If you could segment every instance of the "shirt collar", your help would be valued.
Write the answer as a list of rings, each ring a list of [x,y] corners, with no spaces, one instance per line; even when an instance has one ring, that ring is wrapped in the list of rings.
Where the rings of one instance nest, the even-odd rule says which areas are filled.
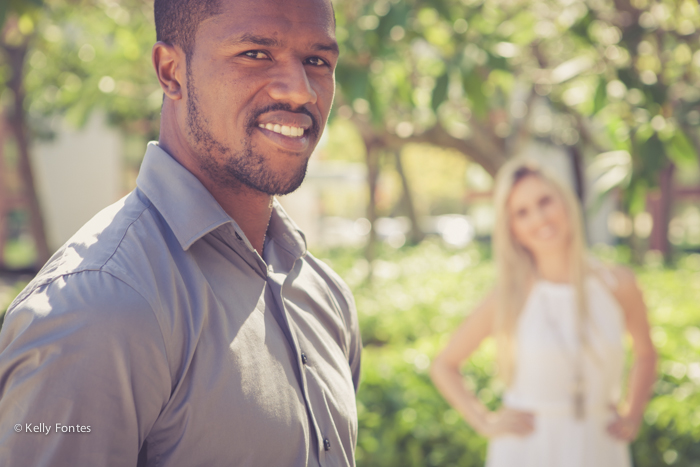
[[[238,225],[223,209],[196,177],[160,147],[157,142],[149,142],[136,182],[138,187],[158,210],[172,230],[184,251],[200,238],[227,223],[231,224],[233,230],[241,236],[250,250],[254,250]],[[267,234],[268,238],[297,258],[306,254],[307,246],[305,236],[294,222],[286,213],[279,202],[275,199]]]
[[[303,233],[296,224],[287,214],[277,199],[275,199],[271,216],[267,231],[267,237],[275,241],[284,249],[297,258],[305,255],[307,251],[307,245],[305,237]]]
[[[176,161],[155,142],[149,142],[136,182],[138,187],[158,210],[174,233],[182,248],[186,250],[196,241],[208,233],[227,223],[233,223],[232,219],[223,209],[209,192],[194,175]]]

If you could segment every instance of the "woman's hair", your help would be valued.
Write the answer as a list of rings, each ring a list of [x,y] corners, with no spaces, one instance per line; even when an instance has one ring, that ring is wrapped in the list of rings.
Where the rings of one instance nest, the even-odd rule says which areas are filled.
[[[496,178],[494,197],[495,223],[493,238],[494,255],[497,263],[497,307],[494,331],[498,346],[498,359],[499,375],[506,385],[510,384],[514,375],[517,321],[526,301],[529,289],[537,277],[535,261],[532,253],[516,240],[513,234],[508,207],[508,203],[513,189],[519,182],[527,177],[536,177],[555,189],[563,202],[568,216],[570,236],[569,251],[569,262],[571,269],[571,281],[575,291],[578,314],[578,327],[581,344],[585,346],[582,323],[587,319],[587,304],[584,286],[587,267],[586,263],[582,216],[578,200],[571,190],[545,169],[532,160],[516,159],[505,164],[500,170]]]

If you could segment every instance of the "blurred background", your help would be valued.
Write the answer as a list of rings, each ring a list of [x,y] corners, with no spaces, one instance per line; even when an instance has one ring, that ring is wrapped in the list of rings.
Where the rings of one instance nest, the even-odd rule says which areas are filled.
[[[649,306],[654,340],[661,354],[660,377],[633,452],[636,466],[700,466],[700,169],[700,10],[695,0],[335,0],[341,58],[336,74],[338,87],[331,119],[300,190],[280,200],[305,232],[313,252],[336,269],[355,291],[365,347],[363,381],[358,397],[360,428],[357,455],[358,466],[483,466],[486,443],[439,396],[426,375],[432,357],[446,342],[451,332],[494,282],[489,241],[493,222],[491,191],[494,173],[510,158],[525,155],[538,159],[570,183],[584,206],[589,244],[595,256],[635,267]],[[155,38],[151,0],[0,0],[0,313],[42,263],[89,218],[133,189],[147,141],[157,139],[162,95],[149,60]],[[465,378],[487,405],[497,408],[502,388],[494,378],[493,343],[488,344],[464,367]]]

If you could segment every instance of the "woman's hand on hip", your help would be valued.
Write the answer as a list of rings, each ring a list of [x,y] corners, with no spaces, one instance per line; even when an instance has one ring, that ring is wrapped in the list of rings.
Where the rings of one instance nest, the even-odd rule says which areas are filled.
[[[630,442],[636,438],[641,424],[641,416],[635,417],[628,414],[624,415],[620,415],[614,407],[615,419],[608,424],[607,429],[608,433],[615,438],[621,441]]]

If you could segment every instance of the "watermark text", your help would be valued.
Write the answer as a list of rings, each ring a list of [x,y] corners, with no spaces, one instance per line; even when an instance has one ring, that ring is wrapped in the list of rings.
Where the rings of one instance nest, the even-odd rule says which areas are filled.
[[[18,433],[27,433],[48,435],[52,433],[60,434],[79,433],[91,433],[91,426],[83,425],[66,425],[61,423],[51,424],[41,422],[43,423],[27,423],[23,424],[19,423],[14,426],[14,431]]]

